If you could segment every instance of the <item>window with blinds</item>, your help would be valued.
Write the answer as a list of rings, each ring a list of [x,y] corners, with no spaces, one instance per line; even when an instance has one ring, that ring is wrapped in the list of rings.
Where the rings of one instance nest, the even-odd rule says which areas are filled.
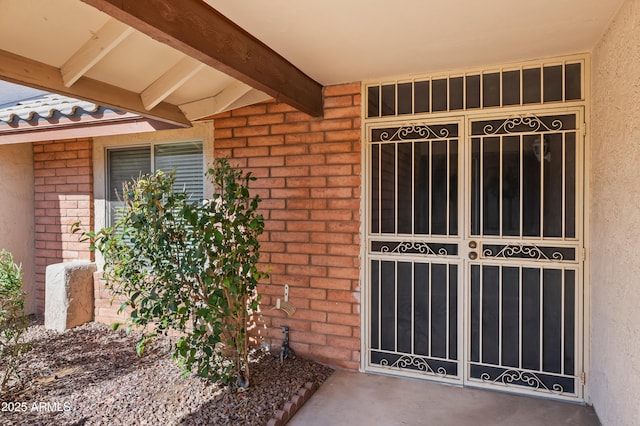
[[[186,190],[195,203],[204,199],[204,162],[203,145],[201,141],[170,143],[124,148],[108,149],[107,154],[108,185],[107,192],[107,225],[112,226],[121,214],[123,205],[122,198],[122,187],[124,183],[135,179],[144,174],[152,173],[158,170],[170,172],[175,170],[176,178],[174,186],[177,190]]]

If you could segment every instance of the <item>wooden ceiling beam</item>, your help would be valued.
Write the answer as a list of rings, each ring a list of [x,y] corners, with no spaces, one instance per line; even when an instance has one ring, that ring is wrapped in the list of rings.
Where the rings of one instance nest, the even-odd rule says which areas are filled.
[[[65,86],[60,69],[55,67],[20,56],[0,49],[0,79],[15,83],[80,99],[86,100],[100,105],[124,111],[134,112],[144,117],[158,120],[182,127],[190,127],[191,123],[184,115],[177,106],[162,102],[150,111],[146,110],[138,93],[133,92],[85,77],[81,77],[70,87]]]
[[[131,34],[134,32],[134,29],[114,19],[109,19],[101,29],[97,32],[77,51],[71,56],[61,68],[62,78],[66,87],[70,87],[96,64]]]
[[[148,110],[152,109],[159,103],[165,99],[202,69],[206,67],[204,64],[190,57],[185,57],[154,82],[141,93],[142,102]]]
[[[254,89],[236,80],[223,90],[216,96],[180,105],[180,108],[187,117],[192,121],[220,113],[225,111],[235,102],[247,93]]]
[[[274,98],[313,116],[323,116],[322,98],[322,86],[277,53],[201,0],[81,0],[122,22],[149,36],[178,50]]]

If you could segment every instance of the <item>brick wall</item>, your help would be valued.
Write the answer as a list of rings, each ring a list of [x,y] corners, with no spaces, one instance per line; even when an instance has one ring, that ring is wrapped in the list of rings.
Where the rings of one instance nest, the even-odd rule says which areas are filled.
[[[44,309],[45,279],[46,265],[80,259],[92,259],[92,254],[88,249],[88,244],[78,242],[78,236],[70,233],[70,225],[78,220],[89,229],[93,229],[93,198],[92,143],[90,139],[78,139],[61,141],[33,143],[34,168],[35,218],[35,227],[36,269],[35,273],[36,305],[37,312],[42,313]]]
[[[261,209],[267,223],[261,246],[264,264],[270,269],[270,279],[258,288],[262,296],[261,319],[257,334],[268,343],[278,345],[282,342],[281,324],[290,326],[291,347],[300,354],[331,364],[355,369],[359,367],[360,347],[359,279],[361,158],[360,84],[325,87],[325,114],[323,118],[313,118],[285,104],[274,102],[254,105],[215,116],[215,157],[227,156],[244,169],[252,172],[259,179],[253,183],[254,192],[262,197]],[[290,284],[290,301],[298,308],[293,316],[288,317],[281,311],[271,310],[278,297],[283,298],[284,284]]]

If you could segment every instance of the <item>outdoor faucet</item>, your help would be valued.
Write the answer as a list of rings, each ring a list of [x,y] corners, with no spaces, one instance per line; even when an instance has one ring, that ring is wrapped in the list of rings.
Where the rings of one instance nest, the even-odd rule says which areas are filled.
[[[289,326],[282,326],[281,329],[285,336],[281,349],[280,358],[282,364],[284,360],[288,358],[293,359],[295,356],[295,352],[289,346]]]

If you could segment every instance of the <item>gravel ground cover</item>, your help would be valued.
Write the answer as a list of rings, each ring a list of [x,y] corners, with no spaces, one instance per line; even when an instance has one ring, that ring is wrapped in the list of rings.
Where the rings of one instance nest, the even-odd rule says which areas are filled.
[[[160,339],[139,358],[135,352],[136,337],[112,330],[105,324],[91,323],[60,333],[43,328],[41,319],[35,319],[30,326],[27,337],[33,344],[33,348],[23,360],[21,370],[26,389],[20,394],[0,400],[0,425],[265,425],[299,389],[309,382],[320,384],[332,373],[332,368],[298,357],[281,363],[279,357],[262,350],[256,350],[252,355],[252,386],[242,393],[231,387],[219,387],[195,376],[180,377],[181,370],[171,358],[168,339]]]

